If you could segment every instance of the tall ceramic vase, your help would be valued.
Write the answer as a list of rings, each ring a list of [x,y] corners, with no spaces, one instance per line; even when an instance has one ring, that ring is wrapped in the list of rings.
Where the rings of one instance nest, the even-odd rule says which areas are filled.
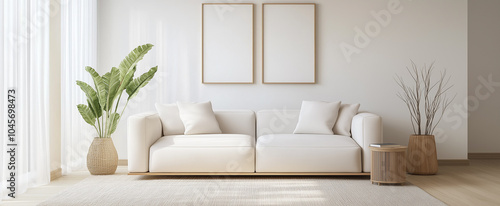
[[[432,175],[438,173],[438,166],[435,139],[434,135],[410,135],[408,147],[407,162],[407,172],[411,174],[424,175]]]
[[[118,162],[118,155],[115,147],[111,138],[100,138],[96,137],[90,146],[89,151],[87,157],[87,167],[92,175],[105,175],[114,174],[117,168]]]

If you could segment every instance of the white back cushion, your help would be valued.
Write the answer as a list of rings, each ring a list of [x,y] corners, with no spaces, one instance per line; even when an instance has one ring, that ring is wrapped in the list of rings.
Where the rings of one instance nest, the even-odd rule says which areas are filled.
[[[216,119],[223,134],[246,134],[255,137],[255,123],[256,121],[255,112],[251,110],[224,110],[220,111],[214,111]],[[185,130],[184,125],[180,117],[178,108],[176,104],[159,104],[155,104],[162,123],[163,136],[172,135],[183,135]]]
[[[334,134],[338,135],[351,136],[351,132],[350,131],[353,117],[357,114],[360,104],[341,104],[337,120],[333,129]]]
[[[261,110],[256,113],[257,123],[257,137],[268,134],[292,134],[297,124],[299,116],[300,110],[274,109],[276,110]]]
[[[217,120],[219,124],[221,130],[223,134],[244,134],[249,135],[255,139],[255,113],[251,110],[225,110],[223,111],[214,111]]]
[[[163,134],[164,136],[171,135],[177,135],[184,134],[185,129],[182,120],[180,119],[179,112],[177,105],[178,104],[160,104],[156,103],[155,106],[159,115],[162,125]]]

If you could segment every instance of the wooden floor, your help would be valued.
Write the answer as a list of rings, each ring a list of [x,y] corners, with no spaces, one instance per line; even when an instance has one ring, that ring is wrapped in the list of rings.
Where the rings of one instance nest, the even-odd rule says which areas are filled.
[[[440,166],[437,175],[429,176],[423,176],[409,175],[407,179],[410,182],[418,186],[430,194],[449,205],[479,205],[483,206],[490,205],[500,205],[500,159],[470,159],[470,166]]]
[[[431,176],[422,176],[408,175],[407,180],[425,190],[425,191],[449,205],[500,205],[500,160],[481,160],[475,159],[470,161],[470,166],[440,166],[438,174]],[[87,171],[83,172],[75,172],[69,175],[55,180],[49,184],[44,186],[29,189],[26,193],[20,195],[15,199],[4,200],[0,205],[25,206],[37,205],[45,200],[82,180],[90,175]],[[127,172],[125,166],[120,166],[117,171],[117,175],[125,175]]]

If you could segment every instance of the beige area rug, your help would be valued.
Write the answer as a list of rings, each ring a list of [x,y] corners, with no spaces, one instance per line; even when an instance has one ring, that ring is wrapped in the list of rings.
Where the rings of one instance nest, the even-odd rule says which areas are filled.
[[[114,205],[118,206],[131,205],[192,205],[209,206],[228,205],[347,205],[446,205],[419,188],[408,183],[403,186],[382,186],[372,185],[369,179],[362,177],[225,177],[221,176],[215,177],[210,176],[200,177],[144,176],[112,175],[114,176],[92,176],[85,179],[68,189],[40,204],[53,206],[62,205]]]

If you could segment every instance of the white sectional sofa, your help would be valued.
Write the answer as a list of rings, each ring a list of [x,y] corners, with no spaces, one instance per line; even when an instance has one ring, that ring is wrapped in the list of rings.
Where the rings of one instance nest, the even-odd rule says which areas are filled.
[[[256,116],[253,111],[215,111],[215,115],[223,134],[172,135],[162,136],[162,123],[158,115],[154,113],[133,115],[128,120],[128,166],[129,174],[148,175],[189,175],[193,174],[256,175],[270,175],[274,174],[285,175],[307,174],[330,175],[357,175],[362,174],[369,175],[371,164],[371,154],[369,148],[369,143],[382,142],[382,122],[380,117],[374,114],[366,113],[359,113],[352,119],[352,137],[337,135],[311,134],[293,134],[299,115],[299,110],[271,110],[259,111]]]

